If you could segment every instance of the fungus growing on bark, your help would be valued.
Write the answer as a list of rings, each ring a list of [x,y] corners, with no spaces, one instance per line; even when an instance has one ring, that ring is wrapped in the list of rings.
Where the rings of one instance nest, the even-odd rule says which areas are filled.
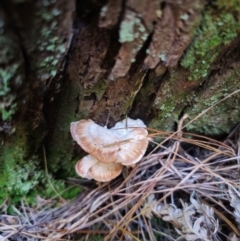
[[[97,179],[95,178],[92,170],[97,170],[95,165],[99,165],[99,169],[104,170],[105,166],[109,165],[109,167],[119,170],[119,166],[125,165],[126,166],[135,164],[143,157],[148,145],[148,133],[145,124],[139,119],[135,120],[129,118],[117,123],[113,128],[109,129],[98,125],[91,120],[81,120],[76,122],[72,122],[70,129],[73,139],[86,151],[93,157],[85,157],[79,161],[76,166],[78,174],[83,177]],[[113,179],[121,173],[119,173],[111,179]],[[92,176],[88,176],[90,172]],[[88,164],[84,165],[86,161]]]
[[[87,155],[77,162],[76,166],[75,167],[77,174],[81,176],[82,177],[89,179],[94,179],[101,182],[106,182],[110,181],[115,178],[121,173],[122,169],[122,165],[118,163],[103,163],[98,161],[97,159],[90,155]]]

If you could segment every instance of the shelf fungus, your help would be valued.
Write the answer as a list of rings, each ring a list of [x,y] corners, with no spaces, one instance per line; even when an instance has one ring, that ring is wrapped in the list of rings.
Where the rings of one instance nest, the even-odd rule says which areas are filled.
[[[149,140],[148,137],[148,132],[144,123],[139,119],[135,120],[128,118],[120,122],[116,123],[116,125],[110,129],[98,125],[91,120],[81,120],[76,122],[72,122],[70,129],[73,138],[84,150],[90,154],[90,155],[83,157],[76,165],[76,170],[79,175],[85,178],[94,179],[98,181],[105,182],[112,180],[120,174],[122,169],[122,165],[127,166],[132,165],[141,160],[147,148]]]

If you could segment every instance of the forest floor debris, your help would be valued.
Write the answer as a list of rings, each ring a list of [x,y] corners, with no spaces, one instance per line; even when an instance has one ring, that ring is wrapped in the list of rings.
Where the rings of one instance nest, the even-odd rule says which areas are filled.
[[[223,142],[218,141],[199,135],[182,132],[180,127],[174,134],[148,128],[152,141],[149,153],[133,168],[125,168],[122,175],[109,183],[97,183],[91,180],[77,179],[68,179],[72,184],[81,186],[84,191],[72,201],[62,204],[60,199],[52,200],[42,200],[38,197],[40,205],[31,208],[23,199],[20,206],[12,209],[14,214],[10,215],[6,213],[0,215],[0,240],[7,240],[86,240],[144,240],[214,240],[240,240],[240,181],[239,177],[240,171],[239,154],[240,128],[239,124]]]

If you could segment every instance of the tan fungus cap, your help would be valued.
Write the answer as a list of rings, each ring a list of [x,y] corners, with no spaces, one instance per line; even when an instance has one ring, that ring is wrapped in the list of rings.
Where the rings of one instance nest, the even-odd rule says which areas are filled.
[[[110,181],[120,175],[122,170],[122,165],[118,163],[102,163],[100,162],[92,156],[91,155],[87,155],[77,162],[76,166],[76,170],[77,174],[84,178],[93,179],[100,182],[106,182]]]
[[[94,156],[88,155],[84,157],[78,161],[75,167],[75,169],[78,175],[84,178],[91,179],[92,179],[90,175],[88,173],[89,169],[95,164],[98,163],[98,160],[93,157]]]
[[[112,163],[116,162],[125,165],[131,165],[138,162],[142,157],[147,149],[148,143],[148,133],[143,122],[140,120],[133,120],[128,117],[127,122],[128,127],[126,129],[126,122],[122,121],[117,123],[112,129],[108,129],[98,125],[91,120],[81,120],[77,122],[72,122],[70,128],[73,139],[87,152],[96,158],[101,162],[108,163]]]

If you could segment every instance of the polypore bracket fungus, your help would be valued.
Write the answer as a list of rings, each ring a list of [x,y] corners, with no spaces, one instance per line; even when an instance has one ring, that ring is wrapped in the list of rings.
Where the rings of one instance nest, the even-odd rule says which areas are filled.
[[[79,175],[86,178],[92,178],[98,181],[106,182],[112,180],[120,174],[122,169],[122,165],[127,166],[132,165],[141,160],[147,148],[149,140],[148,137],[148,132],[144,123],[139,119],[135,120],[129,118],[117,123],[113,128],[109,129],[98,125],[91,120],[81,120],[76,122],[72,122],[70,129],[73,138],[84,150],[90,154],[90,155],[83,158],[76,164],[76,170]],[[110,172],[114,173],[111,178]],[[97,166],[99,167],[97,171]]]

